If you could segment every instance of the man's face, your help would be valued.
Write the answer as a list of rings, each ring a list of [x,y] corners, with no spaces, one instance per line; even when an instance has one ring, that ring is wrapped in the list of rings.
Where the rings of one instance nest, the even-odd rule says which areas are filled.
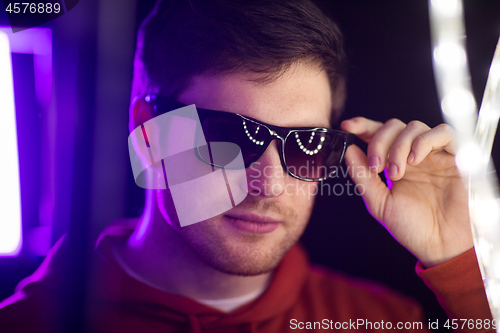
[[[211,266],[226,273],[241,275],[255,275],[267,272],[276,267],[286,252],[294,245],[305,229],[312,210],[317,184],[298,180],[286,174],[282,169],[278,150],[279,144],[275,139],[259,160],[247,169],[248,195],[240,204],[225,213],[195,224],[183,227],[179,225],[171,197],[168,190],[157,190],[156,194],[159,208],[162,214],[171,226],[202,259]],[[270,124],[286,127],[329,127],[331,104],[331,94],[329,82],[325,72],[306,65],[297,65],[288,70],[283,76],[272,82],[263,84],[249,81],[255,78],[254,74],[236,74],[217,76],[195,76],[190,85],[178,98],[179,102],[189,105],[194,103],[197,107],[242,114]]]

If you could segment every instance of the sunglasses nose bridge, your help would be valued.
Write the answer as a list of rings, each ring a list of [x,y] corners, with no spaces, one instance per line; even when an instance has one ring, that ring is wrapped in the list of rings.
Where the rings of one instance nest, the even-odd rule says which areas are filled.
[[[277,149],[280,160],[280,162],[284,172],[285,173],[289,174],[288,168],[287,167],[285,163],[284,154],[284,147],[286,138],[288,135],[288,133],[279,133],[276,131],[272,129],[268,128],[269,132],[271,136],[267,145],[267,147],[273,142],[271,141],[277,140],[279,141]],[[287,134],[285,135],[282,134]]]
[[[270,134],[272,138],[271,139],[270,141],[277,139],[278,139],[282,142],[284,142],[285,138],[281,135],[276,132],[276,131],[269,129]]]

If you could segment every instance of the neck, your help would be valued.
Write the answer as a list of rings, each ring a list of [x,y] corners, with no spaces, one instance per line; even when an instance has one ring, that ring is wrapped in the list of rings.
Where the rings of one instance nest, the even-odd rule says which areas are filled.
[[[242,296],[264,288],[270,277],[270,273],[253,276],[240,276],[227,274],[217,270],[206,263],[198,255],[170,226],[158,209],[156,204],[155,197],[149,189],[147,196],[145,210],[139,221],[138,226],[127,243],[115,246],[113,251],[122,268],[130,275],[140,281],[155,288],[171,293],[179,294],[192,299],[222,299]]]

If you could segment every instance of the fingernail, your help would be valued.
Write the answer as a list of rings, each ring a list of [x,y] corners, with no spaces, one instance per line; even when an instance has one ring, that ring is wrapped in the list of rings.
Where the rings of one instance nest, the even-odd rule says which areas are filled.
[[[368,158],[368,162],[370,170],[374,170],[372,169],[376,170],[374,171],[378,170],[378,169],[380,165],[380,160],[378,156],[371,156]]]
[[[408,157],[407,161],[408,163],[412,163],[413,162],[415,158],[415,154],[414,151],[411,151],[411,152]]]
[[[389,165],[389,177],[391,178],[395,177],[398,173],[398,168],[396,164],[391,162]]]

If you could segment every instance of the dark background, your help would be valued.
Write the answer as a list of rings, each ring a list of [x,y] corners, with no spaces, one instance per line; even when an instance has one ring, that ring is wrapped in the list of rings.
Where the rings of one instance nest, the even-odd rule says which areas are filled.
[[[139,24],[153,6],[154,1],[125,2],[114,0],[98,1],[82,0],[71,12],[45,25],[53,29],[56,97],[58,117],[59,145],[64,145],[65,137],[72,137],[72,154],[59,153],[57,161],[71,166],[71,174],[58,183],[57,212],[65,207],[69,210],[67,220],[55,213],[53,243],[64,232],[70,232],[75,245],[73,250],[81,259],[71,269],[72,278],[82,291],[75,299],[76,309],[82,309],[87,268],[86,257],[96,236],[103,226],[114,218],[139,215],[143,204],[142,192],[134,183],[127,153],[127,118],[135,32]],[[317,0],[317,5],[337,22],[344,34],[349,61],[348,96],[344,118],[362,115],[368,118],[384,121],[394,117],[405,121],[420,120],[432,127],[442,122],[432,69],[427,1],[413,0],[400,1],[392,0],[379,1]],[[301,241],[307,249],[312,262],[359,277],[379,281],[419,301],[423,306],[430,320],[446,318],[432,294],[414,272],[416,259],[393,239],[367,212],[361,197],[344,195],[318,197],[311,221]],[[500,31],[500,0],[470,0],[465,2],[468,53],[474,91],[479,104],[482,97],[489,67]],[[42,258],[23,252],[18,258],[0,258],[0,300],[10,295],[18,281],[35,270]],[[17,55],[14,59],[15,86],[25,84],[27,97],[30,87],[29,58]],[[40,132],[35,122],[25,119],[26,127],[32,126],[33,136]],[[498,167],[500,157],[497,142],[494,146],[494,158]],[[74,316],[75,327],[81,327],[82,316]],[[8,25],[3,12],[0,16],[0,24]],[[33,196],[34,187],[22,194]],[[21,113],[22,107],[16,96],[16,106]],[[30,177],[44,177],[35,172]],[[339,179],[344,185],[348,179]],[[22,221],[28,225],[33,221]]]
[[[442,122],[432,69],[432,58],[427,1],[317,1],[318,5],[334,19],[344,33],[350,66],[345,117],[362,116],[381,121],[398,118],[405,122],[420,120],[432,127]],[[444,312],[437,303],[433,294],[414,273],[416,259],[395,241],[385,229],[369,216],[362,201],[358,198],[344,196],[338,197],[319,197],[315,208],[313,219],[302,240],[310,252],[313,261],[347,272],[352,275],[366,277],[380,281],[420,301],[430,319],[446,319]],[[468,53],[473,86],[476,98],[480,103],[493,53],[500,34],[500,1],[464,1]],[[494,150],[496,165],[499,166],[498,134]]]

